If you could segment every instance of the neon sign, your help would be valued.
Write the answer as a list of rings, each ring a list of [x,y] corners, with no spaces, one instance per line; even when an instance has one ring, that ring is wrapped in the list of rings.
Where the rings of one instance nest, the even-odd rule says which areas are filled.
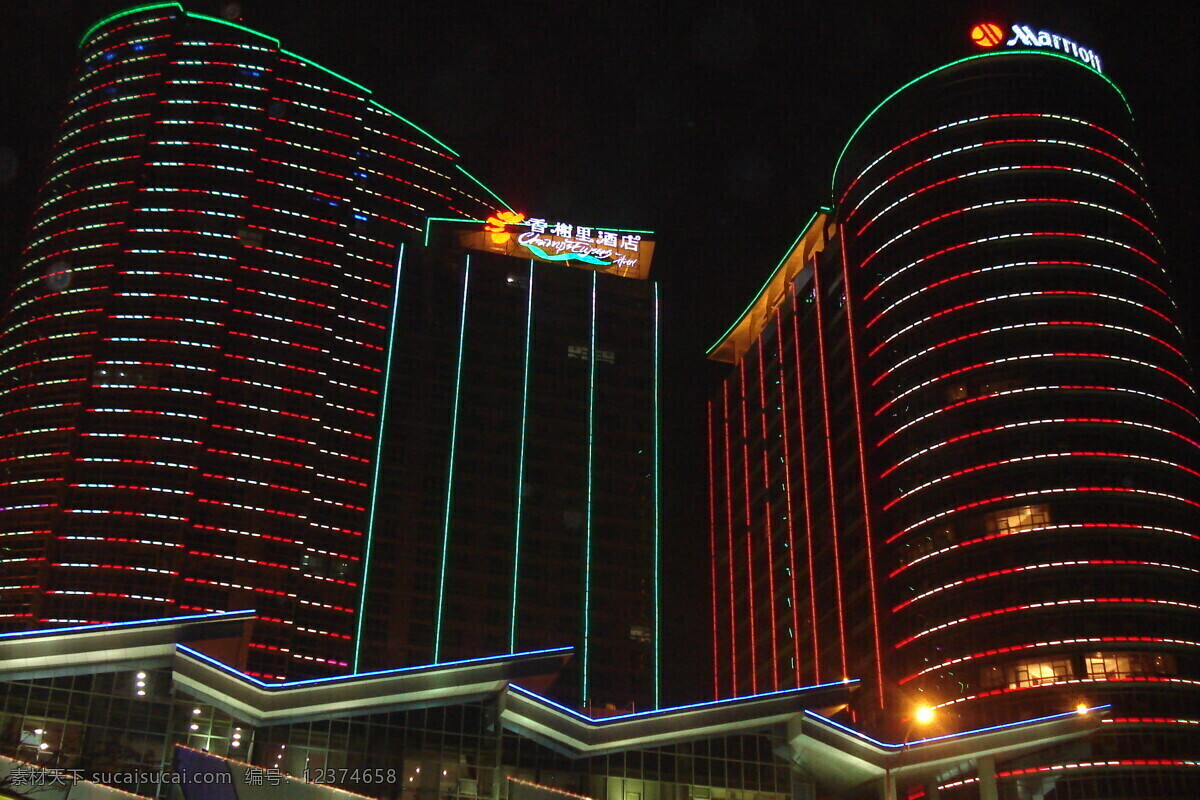
[[[1003,43],[1008,47],[1043,48],[1053,49],[1073,57],[1093,68],[1098,72],[1102,72],[1101,61],[1097,53],[1064,36],[1045,30],[1034,30],[1031,26],[1014,23],[1011,27],[1012,37]],[[983,23],[974,27],[971,32],[971,39],[980,47],[994,47],[1002,38],[1001,27],[993,23]]]
[[[482,228],[464,228],[459,234],[460,243],[467,248],[560,264],[638,279],[646,279],[655,242],[643,236],[650,231],[635,231],[580,225],[540,218],[527,218],[517,212],[500,212],[489,217]]]

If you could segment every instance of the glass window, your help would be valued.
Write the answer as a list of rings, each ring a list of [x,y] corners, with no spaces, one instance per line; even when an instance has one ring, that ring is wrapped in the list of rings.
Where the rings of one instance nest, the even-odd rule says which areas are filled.
[[[1122,653],[1096,653],[1085,657],[1085,669],[1088,677],[1096,679],[1117,679],[1141,676],[1176,675],[1176,666],[1174,656],[1167,654],[1124,652]]]
[[[1049,506],[1044,504],[1028,505],[996,511],[989,514],[985,517],[985,525],[988,533],[1010,532],[1028,529],[1047,524],[1051,521]]]

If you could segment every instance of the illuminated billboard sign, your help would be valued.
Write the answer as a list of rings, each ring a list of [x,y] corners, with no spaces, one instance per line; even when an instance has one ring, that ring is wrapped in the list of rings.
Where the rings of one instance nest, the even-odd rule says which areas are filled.
[[[1011,25],[1011,38],[1005,40],[1003,30],[1000,26],[994,23],[983,23],[972,27],[971,38],[979,47],[992,48],[1003,42],[1006,47],[1053,49],[1073,57],[1098,71],[1102,73],[1101,60],[1096,52],[1056,33],[1044,30],[1035,30],[1031,26],[1020,24]]]
[[[488,218],[481,228],[477,223],[458,232],[461,246],[471,249],[554,263],[637,279],[647,279],[655,242],[647,237],[653,232],[589,226],[537,218],[526,219],[524,215],[513,212],[501,212]]]

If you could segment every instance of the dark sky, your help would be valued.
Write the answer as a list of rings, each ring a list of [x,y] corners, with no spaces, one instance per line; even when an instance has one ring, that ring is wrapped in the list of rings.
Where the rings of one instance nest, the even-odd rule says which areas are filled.
[[[748,302],[816,207],[826,201],[832,166],[847,136],[875,103],[913,76],[975,51],[966,34],[977,21],[1020,22],[1062,34],[1099,52],[1105,72],[1127,93],[1140,126],[1133,141],[1143,154],[1193,352],[1200,352],[1200,280],[1196,274],[1197,143],[1196,54],[1200,7],[1191,2],[879,2],[781,0],[733,3],[638,0],[503,3],[460,0],[390,0],[386,2],[242,0],[240,22],[282,40],[281,45],[371,88],[380,102],[408,117],[463,155],[462,164],[517,209],[550,220],[657,231],[653,275],[663,283],[666,519],[669,535],[667,588],[673,593],[665,643],[679,681],[667,699],[686,700],[694,692],[687,678],[708,672],[707,652],[692,637],[703,633],[704,545],[703,403],[723,368],[705,363],[703,352]],[[95,20],[132,3],[103,0],[7,0],[3,22],[3,113],[0,117],[0,254],[7,286],[68,87],[77,39]],[[187,9],[218,16],[233,3],[192,0]]]

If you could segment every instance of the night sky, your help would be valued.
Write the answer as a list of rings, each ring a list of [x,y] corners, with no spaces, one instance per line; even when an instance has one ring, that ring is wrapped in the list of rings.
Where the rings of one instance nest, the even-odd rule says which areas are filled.
[[[746,305],[815,209],[827,201],[832,166],[849,133],[879,100],[911,78],[948,61],[978,52],[966,35],[977,22],[1020,23],[1062,34],[1100,53],[1105,71],[1128,95],[1139,125],[1132,142],[1143,155],[1193,356],[1200,350],[1200,278],[1196,274],[1197,144],[1196,55],[1200,7],[1190,2],[853,2],[814,3],[792,0],[724,4],[659,0],[493,3],[463,0],[392,0],[388,2],[245,0],[239,4],[193,0],[185,8],[216,16],[237,5],[241,23],[280,39],[281,45],[371,88],[377,100],[417,123],[461,154],[463,165],[518,210],[554,221],[657,231],[653,276],[661,281],[664,306],[664,474],[668,607],[664,647],[669,663],[668,701],[696,700],[709,670],[702,599],[707,593],[703,417],[705,401],[725,367],[705,362],[704,351]],[[6,292],[68,89],[78,37],[97,19],[134,4],[107,0],[7,0],[1,30],[5,111],[0,116],[0,256]]]

